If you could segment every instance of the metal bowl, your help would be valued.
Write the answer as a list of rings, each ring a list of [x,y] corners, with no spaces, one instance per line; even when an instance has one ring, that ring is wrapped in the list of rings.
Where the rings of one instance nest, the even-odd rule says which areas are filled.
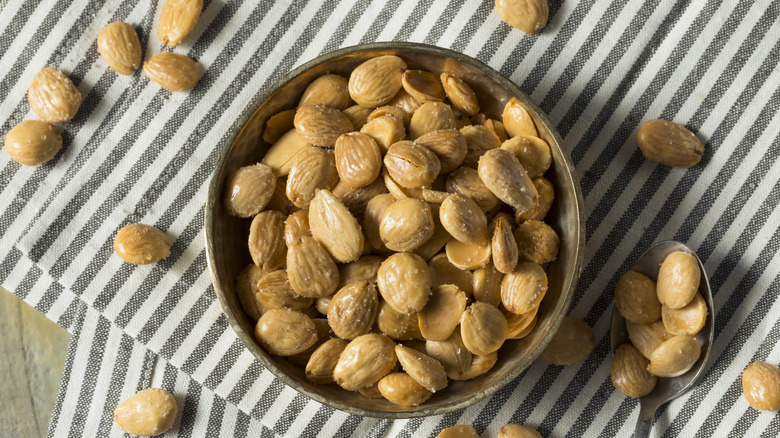
[[[235,124],[232,135],[224,142],[209,189],[205,209],[207,258],[215,290],[228,321],[244,344],[261,363],[285,383],[311,399],[340,410],[359,415],[394,419],[438,415],[465,408],[489,396],[518,376],[539,356],[557,330],[570,305],[581,269],[584,255],[584,224],[582,195],[570,156],[564,148],[561,137],[539,107],[513,83],[485,64],[462,54],[442,48],[422,44],[389,42],[368,44],[346,48],[323,55],[293,70],[263,94]],[[552,147],[553,165],[546,175],[553,183],[556,191],[555,201],[548,215],[548,221],[561,238],[558,260],[550,264],[548,269],[549,289],[538,312],[538,320],[535,330],[526,338],[506,342],[498,354],[498,363],[486,374],[468,381],[450,381],[448,387],[435,393],[427,402],[415,407],[400,407],[382,399],[369,399],[355,392],[346,391],[335,385],[316,385],[306,379],[302,368],[265,352],[253,338],[254,322],[243,310],[235,292],[235,280],[240,271],[251,262],[247,244],[250,220],[230,216],[224,207],[223,188],[227,176],[237,168],[258,162],[270,146],[261,139],[266,120],[277,112],[295,107],[307,85],[323,74],[334,73],[349,77],[350,71],[367,59],[389,53],[403,58],[410,68],[451,73],[465,80],[479,96],[493,96],[491,100],[480,98],[481,111],[490,117],[499,119],[505,103],[512,97],[517,97],[531,114],[542,138]]]

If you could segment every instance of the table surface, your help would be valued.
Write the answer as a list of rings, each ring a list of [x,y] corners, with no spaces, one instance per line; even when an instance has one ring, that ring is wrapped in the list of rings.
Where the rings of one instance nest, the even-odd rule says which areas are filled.
[[[0,382],[0,393],[5,394],[0,400],[0,436],[21,438],[45,436],[54,404],[57,396],[70,336],[67,331],[48,319],[42,314],[0,286],[0,333],[4,334],[0,339]]]

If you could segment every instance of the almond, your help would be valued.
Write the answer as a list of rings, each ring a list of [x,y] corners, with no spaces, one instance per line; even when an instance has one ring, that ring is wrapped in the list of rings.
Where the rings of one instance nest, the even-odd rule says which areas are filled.
[[[328,384],[334,382],[333,373],[338,362],[339,357],[349,343],[346,339],[333,338],[326,341],[317,348],[312,354],[305,368],[305,374],[308,380],[320,384]]]
[[[430,72],[421,70],[406,70],[402,76],[402,86],[408,93],[418,101],[423,103],[428,102],[442,102],[446,96],[440,80],[437,76]]]
[[[300,241],[288,247],[287,258],[287,271],[290,283],[293,289],[302,296],[315,298],[327,296],[335,291],[339,283],[339,274],[337,266],[327,251],[313,237],[302,236]]]
[[[266,143],[273,144],[285,134],[294,129],[294,117],[297,109],[290,109],[288,110],[282,111],[270,117],[266,122],[265,128],[263,132],[263,139]],[[265,153],[264,159],[268,156],[268,152]]]
[[[357,132],[351,132],[340,136],[335,143],[335,163],[340,178],[343,183],[351,187],[361,187],[367,185],[376,179],[381,171],[382,163],[382,156],[379,148],[374,139],[367,135]]]
[[[349,119],[352,124],[354,130],[361,130],[363,126],[367,123],[369,115],[373,112],[373,108],[369,107],[364,107],[360,105],[354,105],[349,107],[341,112]]]
[[[454,114],[449,105],[439,102],[427,102],[420,106],[413,114],[409,126],[409,139],[414,140],[423,135],[436,130],[443,129],[455,129],[455,119]]]
[[[399,57],[392,55],[386,55],[369,59],[354,69],[349,78],[349,94],[355,102],[365,107],[378,107],[390,102],[402,86],[402,76],[407,67],[405,62]]]
[[[549,12],[549,8],[547,0],[496,0],[495,3],[496,10],[501,18],[508,24],[526,33],[538,33],[546,26]]]
[[[419,188],[431,184],[439,174],[441,168],[439,160],[436,155],[432,151],[425,147],[411,142],[397,142],[390,147],[384,157],[384,164],[393,180],[405,188]]]
[[[464,374],[471,366],[474,355],[466,348],[462,340],[460,330],[454,330],[449,338],[443,341],[437,341],[427,340],[425,346],[427,355],[440,362],[444,367],[447,374],[450,378]]]
[[[165,233],[158,229],[152,226],[139,223],[136,223],[127,225],[120,230],[115,237],[113,246],[116,253],[124,260],[129,263],[140,265],[154,263],[168,256],[170,252],[171,243]]]
[[[298,108],[294,120],[294,125],[299,134],[310,144],[318,146],[329,147],[333,147],[339,136],[353,130],[352,124],[349,120],[342,112],[337,109],[320,105],[306,105]]]
[[[141,436],[150,436],[162,434],[169,430],[173,425],[177,417],[178,407],[175,399],[166,389],[156,388],[148,388],[137,393],[117,406],[113,414],[118,427],[128,433]]]
[[[62,146],[63,139],[57,128],[47,122],[29,120],[21,122],[15,126],[6,134],[5,141],[5,148],[11,158],[22,164],[30,166],[38,166],[49,161],[58,153]]]
[[[500,149],[490,149],[479,160],[479,175],[486,187],[501,200],[513,207],[518,209],[531,208],[538,200],[538,193],[531,180],[517,158],[510,152]]]
[[[526,262],[521,262],[517,267],[514,272],[505,275],[502,281],[501,288],[501,297],[502,303],[507,310],[516,314],[524,314],[530,312],[538,307],[547,290],[548,285],[547,276],[543,268],[537,264]]]
[[[279,269],[262,275],[255,285],[254,295],[265,311],[272,309],[287,308],[302,311],[311,307],[313,302],[311,298],[304,297],[300,295],[291,287],[287,271],[283,269]]]
[[[253,262],[243,269],[237,278],[235,288],[237,296],[244,310],[255,322],[265,311],[261,303],[256,299],[255,292],[256,285],[262,276],[266,274],[261,268],[257,267]]]
[[[542,357],[553,365],[570,365],[584,359],[593,350],[594,340],[594,335],[592,329],[582,321],[566,316],[562,322],[557,332],[543,352]]]
[[[446,188],[449,193],[458,193],[471,199],[485,212],[490,211],[498,206],[499,200],[496,196],[482,181],[477,170],[467,167],[462,167],[448,175],[446,182]]]
[[[388,190],[384,182],[383,178],[377,178],[367,185],[360,187],[351,187],[345,184],[341,181],[333,188],[332,192],[349,210],[355,217],[359,219],[363,218],[369,201],[378,195],[387,194]]]
[[[441,73],[440,79],[446,94],[453,106],[463,113],[468,116],[473,116],[479,112],[479,106],[477,96],[469,85],[461,79],[451,74]]]
[[[543,175],[549,168],[552,162],[552,157],[549,145],[543,140],[537,137],[531,136],[518,136],[510,139],[502,143],[501,148],[512,152],[516,155],[518,159],[530,178],[534,179]]]
[[[313,105],[321,105],[338,109],[339,110],[346,110],[352,103],[348,89],[348,83],[347,79],[341,76],[333,74],[327,74],[316,79],[306,88],[300,101],[298,106]]]
[[[495,268],[492,263],[488,263],[486,266],[475,269],[472,275],[473,277],[472,287],[475,300],[485,302],[497,306],[501,303],[501,285],[504,275]]]
[[[515,209],[515,219],[518,224],[527,220],[543,220],[550,209],[553,203],[555,195],[552,183],[546,177],[540,177],[533,180],[533,184],[537,191],[539,196],[537,202],[531,205],[519,209]]]
[[[529,261],[540,265],[546,263],[553,261],[557,256],[560,245],[560,240],[554,229],[542,221],[530,220],[519,225],[515,230],[514,234],[519,254],[519,259]]]
[[[361,227],[346,207],[327,189],[318,190],[309,207],[309,222],[313,238],[314,236],[337,262],[346,263],[358,259],[362,252],[364,243],[364,238]]]
[[[285,215],[278,211],[271,210],[261,212],[255,216],[251,223],[248,243],[250,255],[257,266],[269,271],[283,267],[285,263],[287,248],[284,237],[284,229]]]
[[[409,198],[396,201],[387,207],[380,220],[379,227],[379,235],[384,246],[393,251],[404,252],[415,250],[432,237],[434,230],[434,223],[430,207],[424,200]]]
[[[464,136],[458,130],[452,129],[444,129],[430,132],[421,136],[414,141],[415,144],[425,147],[434,153],[440,161],[440,172],[442,174],[451,172],[458,168],[463,162],[466,156],[467,148]]]
[[[315,196],[317,189],[333,189],[339,180],[333,151],[313,146],[306,146],[295,155],[287,181],[286,193],[288,198],[297,206],[301,208],[307,208]]]
[[[624,344],[619,347],[615,353],[611,367],[611,379],[614,387],[629,397],[641,397],[650,393],[655,387],[657,380],[656,376],[650,374],[647,370],[648,362],[636,348],[630,344]]]
[[[351,340],[370,331],[376,319],[378,311],[378,300],[376,288],[373,283],[364,280],[349,284],[337,292],[330,301],[327,314],[330,327],[337,336],[343,339]]]
[[[203,5],[203,0],[166,0],[160,16],[157,35],[159,40],[165,45],[171,47],[176,47],[182,40],[186,38],[195,26],[200,16]]]
[[[396,253],[386,259],[380,266],[377,278],[379,291],[384,299],[399,313],[409,313],[418,312],[424,308],[430,293],[430,277],[427,266],[424,260],[415,254],[411,253]]]
[[[34,78],[28,90],[28,99],[32,109],[43,121],[51,123],[66,122],[74,117],[80,106],[82,98],[81,94],[68,77],[55,68],[47,67],[38,72]]]
[[[131,75],[133,71],[141,66],[142,54],[140,42],[137,34],[135,30],[130,24],[123,22],[113,22],[108,25],[99,33],[97,41],[97,48],[99,53],[105,62],[115,71],[120,74],[127,75]]]
[[[257,214],[267,206],[273,195],[276,184],[276,179],[270,167],[263,164],[254,164],[256,165],[242,167],[230,174],[225,184],[225,205],[229,214],[244,218],[252,217]]]
[[[290,129],[275,141],[263,157],[261,163],[271,167],[277,177],[285,176],[289,174],[296,155],[302,150],[308,146],[306,140],[294,129]]]
[[[367,334],[358,337],[350,342],[340,356],[333,374],[336,383],[346,390],[352,391],[369,386],[377,382],[391,371],[396,364],[395,343],[387,336],[375,334]]]
[[[764,362],[754,362],[745,369],[742,374],[742,383],[743,393],[748,402],[755,408],[762,410],[776,411],[780,409],[780,370],[777,366]]]
[[[498,271],[507,274],[513,272],[518,261],[519,255],[517,242],[511,230],[511,226],[505,218],[500,217],[496,222],[492,238],[492,249],[491,249],[494,265]]]
[[[671,309],[678,309],[682,308],[692,301],[699,288],[701,276],[701,272],[697,258],[693,255],[686,252],[675,252],[668,255],[664,260],[661,266],[658,274],[657,289],[657,296],[662,305]]]
[[[385,115],[369,120],[360,130],[360,132],[368,135],[375,140],[383,153],[387,151],[391,145],[406,139],[406,131],[404,125],[403,119],[395,116]]]
[[[484,302],[474,302],[463,312],[460,318],[461,328],[461,336],[465,346],[474,354],[480,356],[485,356],[498,350],[503,344],[506,338],[507,328],[507,322],[505,317],[496,307]]]
[[[466,296],[463,291],[459,290],[457,286],[450,284],[447,284],[434,287],[430,296],[425,306],[419,314],[419,324],[420,332],[425,339],[435,341],[443,341],[449,338],[458,325],[460,317],[466,306]]]
[[[531,115],[519,99],[512,97],[506,104],[502,113],[503,125],[509,137],[524,136],[531,136],[538,137],[538,133],[535,126]],[[519,0],[523,2],[534,2],[538,1],[546,4],[546,0]]]
[[[420,338],[422,337],[419,327],[418,314],[416,313],[403,314],[396,311],[384,300],[379,303],[377,318],[376,317],[377,326],[381,332],[393,339],[402,341]]]
[[[168,52],[160,52],[143,63],[143,71],[149,79],[166,89],[174,92],[185,91],[193,87],[199,78],[199,68],[197,63],[187,56]]]
[[[629,271],[618,280],[615,289],[615,305],[618,311],[625,319],[638,324],[649,324],[658,320],[661,316],[661,305],[657,298],[655,281],[640,273],[633,271]]]
[[[450,194],[441,205],[439,212],[439,217],[442,224],[447,231],[456,239],[464,243],[474,245],[483,245],[487,240],[487,220],[485,215],[476,203],[469,198],[459,194]]]
[[[290,309],[271,309],[261,316],[256,325],[254,333],[257,340],[266,351],[277,356],[291,356],[301,353],[313,345],[318,340],[316,327],[311,319],[306,315],[298,311]]]
[[[697,136],[683,126],[670,121],[656,119],[644,123],[640,128],[637,134],[636,140],[640,150],[647,159],[669,166],[688,167],[698,164],[704,152],[704,146]]]
[[[480,157],[489,150],[501,147],[501,142],[497,135],[489,128],[485,126],[480,126],[470,125],[460,129],[467,146],[467,151],[463,162],[470,167],[477,167]]]
[[[391,194],[382,194],[374,197],[369,201],[366,207],[364,217],[364,226],[367,238],[371,246],[378,250],[386,249],[380,235],[380,228],[381,220],[387,208],[396,201],[395,197]]]
[[[432,287],[448,284],[455,285],[460,290],[464,292],[466,297],[469,298],[473,295],[473,280],[472,273],[467,270],[462,270],[451,263],[445,253],[439,253],[430,259],[428,263],[429,271],[431,279]]]
[[[701,345],[697,339],[690,335],[678,335],[672,337],[663,343],[653,351],[649,358],[650,362],[646,370],[658,377],[676,377],[684,374],[691,369],[698,359],[701,353]]]
[[[406,373],[399,372],[390,374],[382,378],[378,383],[378,389],[384,398],[394,404],[405,407],[416,406],[426,401],[431,397],[432,393],[421,385],[414,379]]]

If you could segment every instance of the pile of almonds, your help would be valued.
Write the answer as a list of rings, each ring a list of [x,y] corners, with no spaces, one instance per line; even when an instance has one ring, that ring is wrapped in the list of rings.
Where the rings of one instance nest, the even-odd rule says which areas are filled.
[[[419,405],[453,380],[475,379],[491,369],[505,340],[526,337],[535,327],[536,314],[547,290],[546,265],[557,258],[559,235],[543,220],[554,199],[554,185],[543,176],[552,163],[551,147],[539,137],[532,117],[517,98],[507,101],[500,121],[479,113],[481,99],[465,81],[451,74],[409,69],[402,58],[390,55],[369,59],[355,68],[348,79],[332,73],[315,79],[304,91],[298,106],[269,117],[262,138],[271,145],[261,163],[239,168],[226,178],[224,204],[231,215],[250,219],[248,246],[253,262],[237,277],[236,292],[247,314],[256,320],[255,338],[266,351],[304,366],[307,378],[316,384],[331,384],[372,397],[382,397],[401,406]]]

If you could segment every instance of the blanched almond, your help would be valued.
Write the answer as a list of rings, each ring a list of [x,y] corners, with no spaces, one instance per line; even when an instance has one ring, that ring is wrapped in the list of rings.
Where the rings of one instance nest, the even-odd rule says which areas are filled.
[[[378,301],[376,289],[373,283],[364,280],[352,283],[344,287],[335,294],[330,302],[327,315],[329,324],[334,333],[341,338],[351,340],[370,331],[374,324],[378,310]]]
[[[764,362],[754,362],[745,369],[742,374],[742,383],[743,393],[748,402],[755,408],[762,410],[776,411],[780,409],[780,370],[777,366]]]
[[[118,231],[115,237],[113,246],[116,253],[126,262],[138,265],[154,263],[168,256],[170,252],[171,242],[165,233],[158,229],[149,225],[137,223],[127,225]]]
[[[171,47],[176,47],[192,30],[195,26],[200,16],[203,5],[203,0],[166,0],[161,13],[158,28],[158,39],[165,45]]]
[[[518,99],[513,97],[506,104],[502,114],[503,124],[509,137],[524,136],[531,136],[538,137],[538,133],[535,126],[532,118],[526,108]],[[547,3],[544,0],[520,0],[529,2],[540,1]]]
[[[299,134],[310,144],[318,146],[330,147],[334,146],[336,141],[339,136],[353,130],[353,126],[349,120],[342,112],[337,109],[320,105],[308,105],[299,107],[295,114],[294,125]]]
[[[432,151],[438,157],[440,164],[440,171],[442,174],[451,172],[458,168],[465,158],[467,149],[464,137],[457,129],[443,129],[430,132],[421,136],[414,141],[415,144],[423,146]]]
[[[440,79],[446,94],[453,106],[468,116],[476,115],[479,111],[479,106],[477,96],[468,84],[458,77],[445,73],[441,73]]]
[[[334,371],[334,379],[338,385],[347,390],[352,391],[369,386],[377,382],[391,371],[396,364],[395,343],[387,336],[375,334],[367,334],[358,337],[350,342],[340,356]]]
[[[447,374],[450,378],[464,374],[472,366],[473,354],[464,346],[461,336],[460,330],[454,330],[451,336],[443,341],[436,341],[428,340],[425,345],[426,349],[426,354],[440,362],[444,367]]]
[[[314,344],[317,340],[317,332],[313,321],[307,316],[300,312],[289,309],[270,309],[258,321],[255,328],[255,337],[262,347],[270,353],[279,356],[291,356],[302,352]]]
[[[384,258],[372,255],[364,255],[357,260],[343,265],[339,266],[340,278],[340,287],[356,282],[365,280],[375,284],[377,280],[377,272]]]
[[[398,200],[409,198],[422,198],[422,189],[418,188],[406,188],[397,183],[389,173],[386,167],[382,171],[383,180],[388,191]]]
[[[5,141],[5,148],[11,158],[20,163],[30,166],[37,166],[45,163],[52,159],[59,151],[62,146],[62,137],[57,128],[50,124],[42,121],[27,120],[21,122],[15,126],[6,134]]]
[[[684,334],[693,335],[697,334],[705,325],[708,312],[706,303],[701,294],[697,293],[689,304],[679,309],[670,309],[663,306],[662,313],[662,320],[668,333],[675,335],[680,335]]]
[[[405,372],[421,385],[430,391],[435,392],[444,388],[447,386],[447,374],[440,362],[424,353],[415,350],[401,345],[396,345],[395,350],[398,359]]]
[[[370,136],[376,141],[382,153],[387,152],[390,146],[407,138],[403,120],[398,117],[388,115],[374,118],[366,123],[360,130],[360,132]]]
[[[409,139],[414,140],[423,135],[436,130],[445,129],[455,129],[455,118],[452,110],[449,105],[439,102],[427,102],[420,106],[413,114],[409,126]]]
[[[661,305],[657,298],[656,291],[656,285],[654,281],[643,274],[633,271],[629,271],[618,280],[615,290],[615,304],[618,311],[625,319],[640,324],[648,324],[657,321],[661,316]]]
[[[305,139],[294,129],[290,129],[277,140],[273,144],[266,153],[261,162],[273,169],[275,175],[278,177],[284,176],[289,174],[296,155],[302,150],[308,146]]]
[[[423,103],[428,102],[441,102],[446,98],[445,93],[439,78],[431,72],[420,70],[406,70],[402,76],[402,86],[408,93],[418,101]]]
[[[555,365],[570,365],[584,359],[593,349],[594,337],[592,329],[582,321],[566,316],[562,322],[557,332],[542,354],[542,358]]]
[[[503,309],[502,312],[507,322],[507,339],[518,339],[524,336],[528,327],[531,326],[535,319],[538,311],[538,307],[530,312],[518,315]]]
[[[517,264],[519,255],[517,243],[514,236],[511,231],[511,226],[505,218],[499,217],[496,223],[491,242],[492,247],[491,251],[494,265],[498,271],[507,274],[513,272]]]
[[[484,302],[474,302],[463,312],[460,318],[461,328],[461,336],[465,346],[475,355],[484,356],[497,351],[503,344],[506,338],[507,328],[507,322],[505,317],[496,307]]]
[[[249,166],[242,167],[231,173],[225,184],[225,204],[228,211],[231,215],[246,218],[254,216],[266,207],[274,193],[276,179],[270,167],[263,164],[257,164]]]
[[[342,111],[342,112],[350,121],[352,125],[354,130],[361,130],[363,126],[367,123],[368,117],[374,109],[371,107],[364,107],[360,105],[353,105]]]
[[[473,292],[472,275],[470,271],[466,270],[462,270],[452,264],[445,253],[439,253],[429,260],[428,264],[432,285],[434,288],[440,285],[450,284],[457,286],[457,288],[464,292],[467,298],[471,297]]]
[[[490,371],[497,361],[498,357],[497,352],[493,352],[485,356],[473,355],[472,358],[471,365],[464,371],[460,373],[451,373],[447,376],[454,380],[467,380],[476,378]]]
[[[378,388],[383,397],[392,403],[403,407],[416,406],[428,400],[432,393],[421,385],[410,376],[408,374],[399,372],[390,374],[382,378],[378,383]]]
[[[60,71],[51,67],[46,67],[39,71],[35,76],[28,90],[28,99],[32,109],[43,121],[51,123],[66,122],[74,117],[80,106],[82,99],[81,94],[68,77]]]
[[[488,189],[482,181],[477,170],[466,167],[462,167],[448,175],[446,183],[447,191],[451,193],[458,193],[471,199],[485,212],[492,210],[498,205],[499,201],[495,194]]]
[[[406,188],[421,188],[430,184],[435,180],[439,173],[441,168],[439,160],[435,153],[424,146],[409,142],[401,141],[391,145],[384,157],[384,163],[387,170],[394,181]]]
[[[521,224],[515,229],[514,236],[516,240],[520,259],[539,264],[547,263],[556,260],[560,245],[560,240],[556,232],[548,225],[542,221],[530,220]]]
[[[701,353],[701,345],[697,339],[690,335],[678,335],[670,338],[653,351],[650,357],[650,362],[647,368],[649,372],[659,377],[676,377],[684,374],[691,369],[698,359]]]
[[[367,121],[369,121],[379,117],[390,116],[402,119],[404,123],[404,125],[408,125],[411,118],[411,114],[396,106],[388,105],[384,105],[373,110],[368,116]]]
[[[186,56],[169,52],[160,52],[143,63],[143,71],[149,79],[166,89],[176,92],[185,91],[193,87],[199,78],[200,75],[198,63]]]
[[[464,292],[459,290],[457,286],[450,284],[444,284],[433,288],[432,293],[425,306],[419,313],[419,320],[420,332],[426,340],[443,341],[450,337],[452,333],[458,325],[461,314],[466,306],[466,296]]]
[[[114,411],[114,419],[119,427],[127,433],[142,436],[150,436],[162,434],[169,430],[173,425],[177,417],[178,411],[178,406],[174,397],[166,389],[156,388],[150,388],[141,391],[119,404]]]
[[[497,438],[542,438],[541,434],[535,430],[529,427],[518,424],[511,423],[502,427],[499,431]]]
[[[534,187],[536,188],[539,196],[537,202],[530,206],[525,206],[520,209],[515,209],[515,219],[518,224],[527,220],[543,220],[551,207],[555,197],[553,184],[545,177],[541,177],[533,180]]]
[[[268,119],[263,133],[263,139],[266,143],[273,144],[285,134],[291,131],[298,133],[294,129],[294,117],[297,109],[289,109],[275,114]],[[264,159],[268,156],[268,152],[265,153]]]
[[[504,275],[495,268],[492,263],[488,263],[486,266],[475,269],[473,273],[473,294],[475,300],[485,302],[497,306],[501,303],[501,285]]]
[[[244,310],[250,317],[256,321],[265,311],[261,303],[256,298],[254,291],[257,283],[265,273],[261,268],[257,267],[254,263],[251,263],[243,269],[237,278],[235,290],[238,298]]]
[[[704,146],[697,136],[683,126],[673,122],[664,120],[650,120],[642,125],[637,134],[636,140],[640,150],[645,157],[653,161],[670,166],[690,167],[699,163],[704,152]]]
[[[349,77],[349,93],[355,102],[366,107],[377,107],[390,102],[402,86],[402,76],[407,67],[405,62],[401,58],[391,55],[386,55],[369,59],[354,69]]]
[[[308,215],[309,213],[307,209],[303,209],[289,215],[285,221],[284,226],[284,235],[287,246],[289,246],[300,241],[303,236],[311,236],[311,232],[309,224]]]
[[[348,89],[348,82],[346,78],[335,74],[327,74],[319,77],[306,87],[298,106],[313,105],[321,105],[338,109],[339,110],[346,110],[352,104]]]
[[[142,57],[140,41],[134,28],[126,22],[114,22],[107,25],[100,33],[97,40],[97,48],[99,53],[105,62],[115,71],[120,74],[127,75],[131,75],[133,71],[141,66]]]
[[[698,291],[701,275],[701,271],[696,257],[686,252],[675,252],[668,255],[664,260],[661,266],[658,274],[657,289],[657,296],[662,305],[671,309],[679,309],[689,304]]]
[[[375,196],[368,203],[365,210],[364,219],[364,228],[366,232],[366,237],[373,248],[379,250],[386,249],[380,235],[380,226],[381,220],[387,208],[397,200],[393,195],[388,193]]]
[[[432,215],[434,222],[434,231],[432,236],[424,244],[417,248],[414,252],[425,260],[429,260],[443,249],[451,237],[444,227],[440,224],[439,216],[435,208],[435,204],[430,204],[432,207]]]
[[[461,269],[475,269],[485,265],[490,261],[491,251],[491,245],[490,240],[485,239],[484,243],[476,245],[464,243],[456,239],[452,238],[447,243],[445,249],[448,258],[452,264]]]
[[[285,214],[278,211],[270,210],[259,213],[255,216],[250,226],[249,240],[248,241],[249,251],[255,264],[263,269],[268,271],[280,268],[285,265],[287,249],[284,237],[284,230]]]
[[[404,252],[413,251],[433,236],[434,224],[430,207],[424,200],[409,198],[396,201],[386,208],[380,220],[379,227],[379,235],[384,246],[393,251]]]
[[[287,271],[283,269],[268,272],[261,276],[257,282],[254,291],[256,299],[266,311],[272,309],[287,308],[302,311],[312,306],[313,300],[309,298],[299,295],[291,286],[288,277]]]
[[[487,240],[487,220],[485,215],[476,203],[469,198],[459,194],[450,194],[441,205],[439,212],[439,217],[442,224],[449,233],[456,239],[464,243],[474,245],[483,245]]]
[[[641,397],[650,393],[655,387],[657,380],[656,376],[650,374],[647,370],[648,362],[636,348],[630,344],[624,344],[618,348],[613,359],[611,367],[611,379],[614,387],[629,397]]]
[[[315,196],[317,189],[333,189],[339,181],[338,174],[335,163],[335,158],[332,150],[311,146],[306,146],[296,154],[287,180],[286,193],[288,198],[297,206],[301,208],[307,208]]]
[[[377,325],[381,332],[393,339],[402,341],[421,338],[422,336],[419,329],[418,314],[416,313],[403,314],[396,311],[385,301],[380,301],[376,320]]]
[[[641,352],[643,356],[649,360],[653,352],[657,348],[664,342],[673,336],[666,332],[663,321],[659,320],[650,324],[636,324],[626,320],[626,325],[629,338],[634,346]]]
[[[490,150],[500,148],[501,144],[500,140],[496,134],[489,128],[485,126],[471,125],[459,129],[463,136],[467,146],[467,151],[463,162],[468,166],[476,168],[478,165],[480,157]]]
[[[538,306],[546,293],[548,285],[547,276],[543,268],[537,264],[526,262],[518,263],[518,265],[514,272],[505,275],[502,281],[501,290],[501,297],[502,303],[507,310],[516,314],[524,314],[532,311]]]
[[[517,136],[503,142],[501,148],[514,153],[527,173],[530,178],[534,179],[540,177],[548,170],[552,163],[552,157],[550,148],[545,141],[537,137],[531,136]]]
[[[336,261],[343,263],[350,262],[359,258],[363,251],[364,239],[361,226],[344,205],[329,191],[325,189],[317,190],[316,194],[309,207],[309,223],[313,237],[318,240]]]
[[[398,107],[411,117],[411,115],[423,104],[412,96],[402,88],[396,94],[391,101],[386,104],[388,105]],[[408,124],[408,120],[406,123]]]
[[[326,341],[317,348],[312,354],[305,368],[305,374],[308,380],[320,384],[328,384],[334,382],[333,374],[340,355],[348,344],[347,340],[337,338],[333,338]]]
[[[478,171],[480,177],[487,188],[500,199],[511,206],[518,209],[526,209],[532,207],[538,200],[538,194],[531,180],[515,156],[510,152],[500,149],[490,149],[480,158]]]
[[[379,269],[377,278],[379,291],[386,302],[392,306],[398,313],[416,313],[423,309],[428,299],[430,292],[430,277],[427,266],[424,260],[415,254],[411,253],[396,253],[387,258],[382,264]]]
[[[456,425],[451,427],[450,427],[443,430],[438,434],[436,438],[479,438],[479,435],[473,427],[468,425]]]
[[[363,218],[368,202],[376,196],[387,193],[388,191],[382,178],[378,178],[367,185],[360,187],[349,187],[341,181],[333,188],[332,192],[349,210],[359,221]]]
[[[323,297],[329,295],[335,291],[339,283],[339,273],[335,263],[327,251],[313,237],[302,236],[300,241],[289,246],[287,254],[287,272],[291,286],[300,295],[313,298]]]

